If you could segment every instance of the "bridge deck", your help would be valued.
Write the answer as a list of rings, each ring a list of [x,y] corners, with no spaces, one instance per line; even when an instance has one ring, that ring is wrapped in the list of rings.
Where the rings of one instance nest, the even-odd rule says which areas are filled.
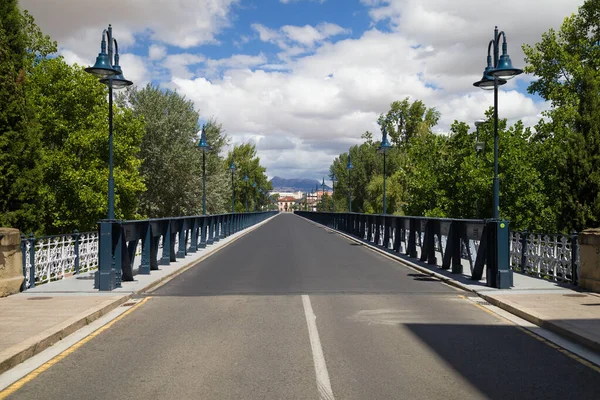
[[[599,373],[502,319],[475,306],[468,295],[289,213],[275,218],[154,291],[146,303],[23,386],[12,397],[60,399],[80,398],[259,399],[471,399],[596,398],[600,390]]]

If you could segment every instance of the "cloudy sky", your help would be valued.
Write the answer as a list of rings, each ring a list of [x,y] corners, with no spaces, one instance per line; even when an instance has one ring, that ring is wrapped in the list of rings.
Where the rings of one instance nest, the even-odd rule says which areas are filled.
[[[20,0],[21,7],[30,11],[43,31],[58,41],[61,53],[68,62],[87,66],[92,64],[99,50],[102,29],[111,23],[120,47],[121,63],[125,76],[140,86],[152,82],[175,90],[194,101],[203,118],[216,117],[234,142],[254,141],[269,176],[319,178],[326,174],[332,159],[360,140],[360,136],[366,129],[378,134],[377,115],[388,110],[390,102],[409,96],[439,110],[443,114],[437,131],[444,132],[454,120],[470,122],[480,118],[493,101],[492,94],[473,87],[472,83],[480,79],[486,62],[487,46],[496,25],[507,33],[509,52],[515,66],[524,67],[522,43],[536,43],[544,31],[558,27],[566,16],[577,11],[583,0],[545,0],[542,8],[539,0],[507,0],[485,7],[479,0],[95,0]],[[521,75],[502,87],[499,102],[500,117],[533,125],[547,104],[525,91],[533,77]]]

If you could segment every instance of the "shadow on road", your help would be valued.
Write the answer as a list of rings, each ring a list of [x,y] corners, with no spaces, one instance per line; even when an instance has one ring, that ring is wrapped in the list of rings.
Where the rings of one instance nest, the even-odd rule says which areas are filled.
[[[430,324],[402,324],[416,337],[450,365],[482,393],[490,399],[498,400],[513,399],[597,399],[600,392],[599,373],[558,351],[548,351],[548,345],[524,333],[515,333],[514,326]],[[501,365],[510,367],[501,370]]]

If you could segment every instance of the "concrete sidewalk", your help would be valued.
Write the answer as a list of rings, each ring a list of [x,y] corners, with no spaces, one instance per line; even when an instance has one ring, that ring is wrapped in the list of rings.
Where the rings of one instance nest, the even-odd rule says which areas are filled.
[[[262,222],[219,241],[166,266],[159,266],[159,271],[151,271],[150,275],[134,275],[134,282],[123,282],[122,287],[109,292],[100,292],[94,288],[94,272],[71,276],[62,280],[41,285],[21,293],[0,299],[0,374],[44,350],[69,335],[127,302],[135,294],[146,292],[180,274],[239,238],[271,220],[274,216]]]
[[[454,274],[449,271],[383,248],[339,231],[334,231],[339,234],[373,249],[399,261],[425,274],[435,277],[448,284],[476,294],[491,304],[509,312],[536,325],[560,335],[600,353],[600,294],[585,291],[574,285],[558,283],[518,273],[513,274],[514,287],[502,290],[485,286],[485,273],[482,281],[474,281],[466,274]],[[468,264],[464,263],[464,270],[469,271]],[[331,231],[333,229],[314,223],[326,229]]]

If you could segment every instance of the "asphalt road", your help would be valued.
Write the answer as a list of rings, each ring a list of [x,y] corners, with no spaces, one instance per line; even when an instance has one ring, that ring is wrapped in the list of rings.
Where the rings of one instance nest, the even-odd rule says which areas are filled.
[[[145,304],[22,387],[10,398],[19,399],[382,399],[600,399],[600,374],[498,317],[473,305],[463,293],[289,213],[277,217],[153,292]]]

